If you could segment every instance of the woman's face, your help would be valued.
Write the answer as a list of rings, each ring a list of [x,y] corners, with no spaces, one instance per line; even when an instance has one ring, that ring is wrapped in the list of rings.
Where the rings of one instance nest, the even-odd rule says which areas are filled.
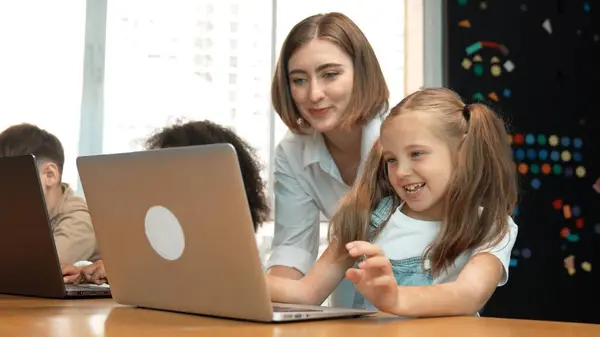
[[[288,63],[290,90],[294,101],[304,120],[316,131],[324,133],[336,129],[342,122],[353,92],[354,74],[354,66],[350,56],[335,44],[326,40],[315,39],[296,50],[290,58]]]

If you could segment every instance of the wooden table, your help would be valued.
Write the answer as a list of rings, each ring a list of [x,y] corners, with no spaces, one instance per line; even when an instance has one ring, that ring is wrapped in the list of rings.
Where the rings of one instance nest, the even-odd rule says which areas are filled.
[[[438,318],[405,320],[383,315],[366,318],[275,324],[263,324],[214,318],[121,306],[110,300],[101,299],[85,300],[53,300],[0,295],[0,336],[5,337],[35,336],[70,337],[107,336],[115,337],[192,336],[280,337],[285,336],[333,336],[352,337],[356,336],[399,337],[405,336],[414,337],[519,337],[523,336],[566,337],[600,337],[600,325],[500,319],[467,317]]]

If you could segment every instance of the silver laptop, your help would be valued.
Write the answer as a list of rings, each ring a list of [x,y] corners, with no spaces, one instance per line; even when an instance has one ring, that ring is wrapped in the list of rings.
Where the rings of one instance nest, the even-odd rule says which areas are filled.
[[[110,288],[105,286],[87,285],[74,286],[64,284],[58,256],[56,250],[46,205],[41,185],[36,159],[33,155],[0,158],[0,229],[2,233],[0,240],[0,293],[7,294],[54,298],[73,298],[110,297]]]
[[[113,297],[120,304],[203,315],[266,322],[302,320],[338,317],[353,317],[375,313],[364,310],[274,304],[270,302],[238,160],[234,147],[229,144],[210,145],[165,149],[128,153],[79,157],[77,165],[103,257]]]

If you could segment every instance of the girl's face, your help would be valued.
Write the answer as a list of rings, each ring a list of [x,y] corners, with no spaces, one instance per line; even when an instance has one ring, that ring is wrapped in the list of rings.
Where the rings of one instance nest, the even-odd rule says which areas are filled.
[[[326,40],[314,39],[294,52],[288,63],[288,73],[292,97],[302,116],[315,131],[325,133],[333,130],[338,127],[343,119],[352,95],[354,76],[354,69],[352,60],[345,52],[336,45]]]
[[[443,215],[444,199],[450,179],[454,170],[453,152],[445,140],[440,138],[432,129],[440,127],[430,115],[420,112],[409,112],[393,117],[387,121],[381,132],[381,141],[383,149],[383,158],[386,163],[389,181],[397,194],[405,203],[403,210],[407,215],[421,220],[440,221]]]

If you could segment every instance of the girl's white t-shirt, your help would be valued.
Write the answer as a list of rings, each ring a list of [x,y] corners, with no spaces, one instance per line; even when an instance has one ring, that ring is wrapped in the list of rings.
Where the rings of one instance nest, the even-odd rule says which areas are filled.
[[[440,227],[440,222],[417,220],[407,216],[401,212],[403,204],[396,209],[385,227],[376,238],[374,243],[380,246],[390,260],[402,260],[412,258],[419,258],[423,256],[423,252],[439,233]],[[433,284],[437,284],[455,281],[462,270],[471,257],[480,252],[486,252],[498,257],[504,268],[504,274],[498,285],[501,286],[507,282],[509,273],[510,256],[518,233],[518,227],[510,216],[508,217],[509,231],[499,243],[494,246],[487,245],[478,249],[461,254],[455,261],[454,265],[449,266],[446,271],[433,279]],[[429,261],[426,259],[424,262],[425,269],[429,267]]]

